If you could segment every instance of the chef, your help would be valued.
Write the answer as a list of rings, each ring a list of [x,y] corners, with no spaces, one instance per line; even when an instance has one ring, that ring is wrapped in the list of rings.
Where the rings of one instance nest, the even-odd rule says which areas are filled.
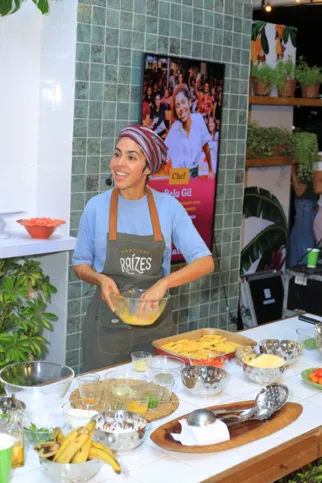
[[[173,335],[174,327],[169,301],[161,317],[152,325],[143,327],[126,325],[115,314],[110,294],[120,295],[120,289],[133,287],[146,290],[141,297],[146,300],[160,300],[170,288],[176,287],[189,283],[206,275],[214,270],[214,263],[210,252],[197,231],[184,207],[173,196],[153,190],[147,185],[148,177],[159,170],[165,165],[167,157],[167,147],[161,138],[146,126],[133,125],[123,129],[119,135],[110,165],[115,188],[91,198],[85,207],[80,223],[76,246],[73,256],[73,269],[80,279],[96,286],[96,290],[86,314],[82,335],[83,367],[85,371],[92,370],[129,360],[132,351],[151,349],[153,340]],[[170,274],[170,266],[172,241],[185,258],[187,265]]]

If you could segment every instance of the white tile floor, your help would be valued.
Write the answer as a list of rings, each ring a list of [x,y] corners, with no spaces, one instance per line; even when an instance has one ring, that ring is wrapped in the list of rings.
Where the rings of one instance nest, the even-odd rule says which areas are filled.
[[[155,445],[149,437],[153,430],[168,421],[188,413],[199,407],[204,407],[242,400],[253,400],[260,390],[259,386],[245,379],[242,370],[234,361],[229,363],[228,370],[230,376],[228,384],[224,391],[216,397],[205,399],[193,397],[185,391],[180,381],[176,383],[176,392],[180,400],[180,407],[170,416],[151,424],[148,430],[143,444],[133,452],[120,454],[119,459],[123,469],[122,475],[115,476],[112,469],[107,465],[89,483],[178,483],[182,481],[186,483],[194,483],[201,482],[207,478],[226,470],[246,460],[251,456],[255,456],[275,447],[304,433],[322,425],[322,392],[305,384],[300,377],[301,371],[309,367],[322,366],[322,358],[318,351],[305,351],[298,362],[285,371],[283,381],[290,389],[290,396],[289,401],[298,402],[303,406],[303,412],[296,422],[270,436],[246,445],[225,452],[206,454],[191,454],[170,452]],[[296,339],[295,329],[309,325],[294,318],[263,326],[247,331],[247,336],[257,341],[272,337]],[[40,470],[35,452],[29,452],[26,465],[22,469],[14,470],[11,483],[50,483],[49,479]],[[71,391],[77,387],[77,381],[72,384]]]

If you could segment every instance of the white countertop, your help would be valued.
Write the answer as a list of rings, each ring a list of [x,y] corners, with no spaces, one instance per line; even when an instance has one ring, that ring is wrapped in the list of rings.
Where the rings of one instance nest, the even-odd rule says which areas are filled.
[[[143,444],[134,451],[121,454],[118,458],[123,470],[122,475],[116,475],[109,466],[105,465],[96,477],[92,479],[89,483],[177,483],[181,482],[190,483],[201,482],[209,477],[222,472],[250,458],[260,454],[322,425],[322,392],[302,382],[300,374],[306,368],[317,366],[322,366],[322,360],[320,352],[304,350],[303,355],[295,364],[285,370],[282,382],[288,386],[290,393],[289,401],[298,402],[303,406],[303,412],[295,422],[283,429],[262,439],[234,449],[212,454],[191,454],[166,451],[157,446],[150,440],[149,435],[154,429],[168,421],[190,412],[197,408],[238,401],[254,399],[261,387],[245,379],[241,368],[233,361],[229,363],[227,370],[230,374],[228,384],[224,392],[212,398],[200,398],[192,397],[186,393],[180,380],[176,382],[175,392],[181,401],[177,410],[168,417],[158,421],[150,423],[150,427]],[[284,338],[296,340],[296,328],[315,327],[310,324],[299,321],[297,316],[274,323],[247,330],[247,336],[257,341],[267,338]],[[13,471],[13,477],[10,483],[51,483],[49,479],[40,471],[37,456],[34,451],[28,453],[25,466]],[[77,382],[73,381],[71,391],[77,388]],[[312,316],[318,319],[322,321],[322,317]]]
[[[32,239],[28,233],[15,232],[8,238],[0,239],[0,259],[16,257],[28,256],[74,250],[76,242],[76,238],[75,237],[59,235],[54,233],[49,239]]]

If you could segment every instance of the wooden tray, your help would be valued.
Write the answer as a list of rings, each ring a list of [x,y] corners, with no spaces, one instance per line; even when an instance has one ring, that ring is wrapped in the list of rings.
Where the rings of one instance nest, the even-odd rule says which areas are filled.
[[[237,447],[265,437],[287,426],[296,420],[301,414],[303,409],[301,405],[296,403],[286,403],[284,407],[273,415],[269,420],[263,421],[251,421],[232,426],[229,430],[231,438],[229,441],[211,445],[201,446],[185,446],[173,439],[170,433],[180,433],[182,427],[178,421],[183,417],[168,422],[154,431],[150,436],[151,440],[157,445],[167,450],[188,453],[209,453],[223,451]],[[226,408],[233,409],[246,408],[253,405],[255,401],[244,401],[242,402],[209,407],[209,409],[219,409]]]
[[[227,338],[228,341],[234,342],[239,344],[242,346],[248,346],[255,347],[257,344],[257,342],[251,339],[233,332],[231,332],[219,329],[205,328],[206,329],[201,329],[184,333],[177,335],[153,341],[152,344],[157,354],[168,355],[174,356],[179,358],[187,364],[190,364],[189,358],[178,353],[162,348],[162,346],[170,342],[178,341],[182,339],[196,340],[202,336],[207,335],[220,335]],[[235,357],[235,352],[227,353],[223,354],[228,358],[231,359]]]
[[[150,422],[158,420],[170,415],[178,408],[179,404],[179,400],[176,394],[172,393],[171,399],[167,402],[161,403],[156,409],[152,410],[148,410],[146,417],[147,421]],[[85,409],[81,402],[79,391],[78,389],[72,392],[70,396],[70,401],[73,407],[77,409]],[[103,388],[99,404],[91,409],[100,412],[106,411],[105,400],[105,390],[104,385]],[[104,384],[101,382],[102,385]]]

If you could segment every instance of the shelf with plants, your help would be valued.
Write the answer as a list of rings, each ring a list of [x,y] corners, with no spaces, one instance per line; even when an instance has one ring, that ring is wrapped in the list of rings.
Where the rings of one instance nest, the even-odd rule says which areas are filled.
[[[264,105],[287,106],[307,106],[322,107],[322,99],[318,98],[317,99],[303,98],[287,98],[267,96],[249,96],[249,105]]]
[[[248,126],[246,164],[246,168],[254,167],[273,166],[296,164],[299,177],[303,180],[311,180],[313,175],[313,168],[318,156],[318,144],[316,134],[307,132],[297,132],[292,134],[286,129],[271,127],[262,127],[256,122],[250,122]]]

